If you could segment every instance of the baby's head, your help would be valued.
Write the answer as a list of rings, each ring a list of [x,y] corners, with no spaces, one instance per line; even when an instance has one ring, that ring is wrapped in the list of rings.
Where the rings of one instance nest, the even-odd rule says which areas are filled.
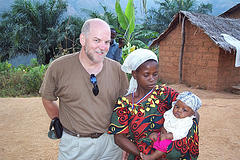
[[[173,113],[176,118],[180,118],[191,117],[201,106],[201,102],[200,98],[191,92],[187,91],[181,93],[177,96],[176,101],[173,102],[172,105],[174,107],[173,109]]]

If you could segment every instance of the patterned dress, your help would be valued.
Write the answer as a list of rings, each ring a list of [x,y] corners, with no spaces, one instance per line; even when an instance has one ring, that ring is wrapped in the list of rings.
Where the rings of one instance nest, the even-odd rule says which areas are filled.
[[[111,123],[109,127],[108,133],[113,134],[127,133],[129,135],[129,139],[134,143],[135,143],[139,151],[145,154],[152,154],[155,150],[153,147],[153,141],[147,137],[153,132],[159,132],[164,123],[163,115],[166,111],[170,109],[173,101],[175,101],[178,94],[175,90],[164,86],[160,86],[156,85],[155,90],[151,94],[149,98],[139,104],[134,104],[134,107],[132,109],[132,102],[130,102],[124,97],[119,97],[115,105],[111,119]],[[193,156],[198,157],[198,136],[197,123],[194,123],[193,127],[189,132],[188,137],[171,143],[168,148],[167,155],[167,159],[180,159],[181,156],[183,160],[184,159],[192,159]],[[137,160],[141,158],[137,156],[135,157],[130,154],[128,159]]]

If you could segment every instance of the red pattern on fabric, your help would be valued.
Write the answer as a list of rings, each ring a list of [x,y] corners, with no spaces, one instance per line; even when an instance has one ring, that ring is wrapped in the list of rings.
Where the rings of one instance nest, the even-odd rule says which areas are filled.
[[[189,152],[188,157],[188,159],[191,159],[191,157],[198,157],[199,153],[199,142],[198,129],[198,125],[196,121],[197,120],[194,120],[194,124],[192,129],[193,133],[193,135],[192,136],[188,136],[180,140],[174,141],[173,140],[172,145],[170,149],[169,147],[167,153],[171,152],[174,148],[178,151],[180,151],[182,155],[187,154],[185,153]],[[190,131],[191,133],[191,130]]]
[[[160,132],[160,130],[163,125],[164,120],[163,118],[163,114],[172,107],[171,104],[177,97],[178,93],[172,89],[167,87],[162,87],[156,86],[156,90],[151,93],[150,98],[145,100],[145,101],[138,105],[134,106],[137,112],[136,114],[132,114],[130,110],[132,107],[131,101],[127,103],[127,99],[120,98],[118,99],[119,103],[114,108],[113,116],[118,116],[113,118],[111,123],[109,129],[108,133],[112,134],[125,133],[130,133],[130,138],[136,145],[139,151],[145,154],[149,154],[154,152],[153,146],[153,142],[149,140],[148,135],[153,132]],[[165,89],[163,93],[161,89]],[[135,157],[136,160],[140,157]],[[141,111],[144,110],[144,112]]]
[[[199,146],[198,148],[199,144],[199,138],[197,134],[198,133],[194,133],[194,138],[190,140],[192,141],[189,143],[189,146],[190,154],[194,156],[192,157],[197,157],[199,154]]]

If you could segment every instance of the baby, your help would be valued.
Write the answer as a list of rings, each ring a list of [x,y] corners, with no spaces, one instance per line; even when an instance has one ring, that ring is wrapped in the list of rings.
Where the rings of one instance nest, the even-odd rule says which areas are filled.
[[[193,118],[195,118],[195,113],[201,106],[201,99],[191,92],[187,91],[180,93],[177,98],[172,104],[173,107],[169,110],[165,112],[164,117],[165,119],[163,127],[160,134],[155,132],[151,134],[150,134],[149,138],[154,140],[155,141],[153,146],[156,150],[153,154],[149,155],[143,155],[141,152],[141,158],[144,160],[152,160],[160,158],[161,156],[167,152],[168,145],[173,141],[181,139],[187,136],[187,135],[193,124]]]

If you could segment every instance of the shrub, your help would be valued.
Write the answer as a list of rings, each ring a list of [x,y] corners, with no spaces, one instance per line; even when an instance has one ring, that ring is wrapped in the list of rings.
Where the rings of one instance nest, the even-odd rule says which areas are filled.
[[[27,96],[34,96],[38,95],[38,91],[41,85],[43,78],[45,72],[48,66],[46,65],[41,65],[39,66],[36,59],[33,59],[30,66],[19,65],[18,67],[14,67],[10,64],[8,62],[0,63],[0,97],[6,97]]]
[[[25,94],[32,94],[37,95],[43,79],[43,76],[46,70],[46,67],[43,65],[35,67],[34,67],[29,70],[29,72],[27,72],[23,75],[22,80],[23,85],[25,92]]]

